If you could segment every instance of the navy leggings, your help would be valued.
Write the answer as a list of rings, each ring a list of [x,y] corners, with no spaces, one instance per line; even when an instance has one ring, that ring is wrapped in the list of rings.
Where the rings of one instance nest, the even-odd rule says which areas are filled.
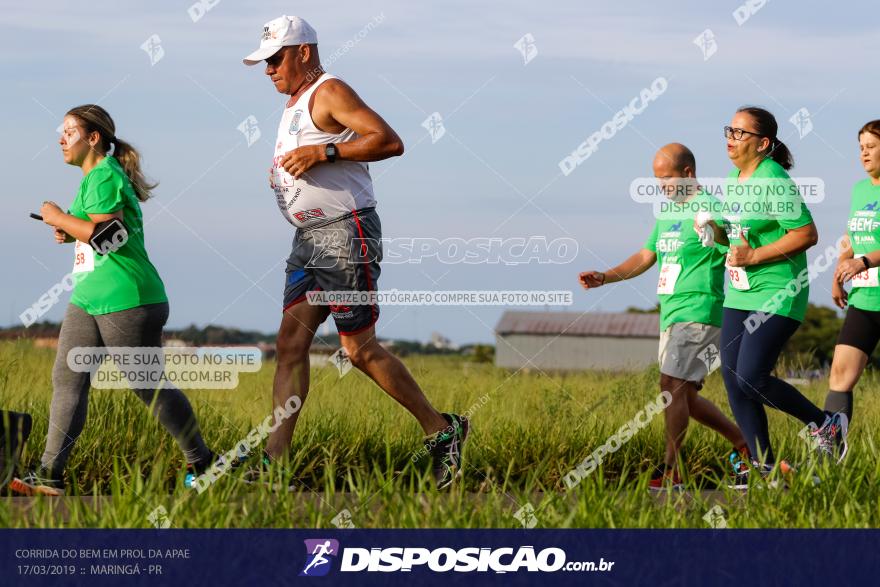
[[[800,393],[796,388],[771,374],[784,344],[794,333],[801,323],[789,318],[777,315],[771,315],[751,333],[746,328],[745,320],[758,313],[728,308],[724,308],[721,338],[721,352],[722,374],[732,412],[745,438],[752,457],[768,464],[775,462],[770,441],[765,405],[780,410],[793,416],[805,424],[814,423],[821,427],[826,414]]]

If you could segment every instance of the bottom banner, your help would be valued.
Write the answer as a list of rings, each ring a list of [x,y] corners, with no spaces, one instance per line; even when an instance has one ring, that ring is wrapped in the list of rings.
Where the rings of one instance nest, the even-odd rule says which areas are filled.
[[[174,530],[0,530],[0,570],[4,585],[64,584],[69,585],[280,585],[299,584],[392,585],[473,584],[633,585],[657,583],[683,585],[785,585],[829,580],[840,586],[858,581],[873,584],[880,575],[880,561],[875,548],[880,532],[869,530],[400,530]]]

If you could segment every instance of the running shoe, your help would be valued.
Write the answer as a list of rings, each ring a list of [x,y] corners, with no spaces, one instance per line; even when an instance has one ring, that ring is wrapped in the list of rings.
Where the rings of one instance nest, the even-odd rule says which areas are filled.
[[[748,482],[751,469],[746,452],[738,450],[733,450],[729,456],[728,459],[732,469],[731,480],[727,485],[728,488],[733,489],[743,490],[748,488]]]
[[[0,428],[3,432],[0,436],[0,487],[6,486],[14,474],[23,448],[26,443],[32,428],[32,419],[29,414],[13,412],[0,412],[0,416],[5,420],[0,424]]]
[[[59,479],[53,479],[48,476],[48,471],[42,468],[35,471],[30,471],[22,477],[17,477],[13,479],[9,486],[12,491],[19,494],[28,496],[41,495],[58,497],[64,495],[65,491],[63,481]]]
[[[296,491],[297,487],[295,480],[291,479],[285,482],[278,482],[274,480],[271,475],[271,469],[272,460],[264,451],[258,465],[253,466],[245,472],[241,477],[241,481],[249,485],[262,485],[274,492],[291,492]]]
[[[749,480],[756,472],[759,476],[757,481],[753,481],[755,487],[761,488],[766,487],[773,489],[789,489],[788,480],[797,470],[786,460],[779,461],[776,465],[763,464],[753,459],[748,464],[742,461],[736,461],[735,467],[737,467],[733,480],[728,484],[728,488],[742,490],[749,490]],[[730,461],[734,464],[734,457],[732,453]]]
[[[442,413],[443,417],[450,423],[448,427],[426,438],[424,442],[425,448],[432,459],[432,470],[437,490],[449,487],[458,478],[462,475],[462,465],[463,447],[469,433],[469,423],[468,419],[455,414]]]
[[[206,472],[216,466],[218,470],[224,472],[220,475],[231,473],[240,467],[247,456],[240,455],[227,464],[227,458],[222,455],[216,458],[213,452],[210,458],[200,463],[188,463],[186,466],[186,473],[184,481],[185,487],[189,489],[197,489],[198,479]],[[216,480],[215,478],[209,478],[209,484]]]
[[[649,491],[653,492],[668,491],[674,491],[683,489],[683,483],[677,470],[671,471],[664,465],[655,469],[648,486]]]
[[[259,463],[249,468],[243,475],[241,480],[246,483],[251,484],[261,483],[268,474],[271,466],[271,460],[267,453],[263,450]]]
[[[826,458],[833,459],[835,464],[841,463],[844,459],[848,451],[848,444],[846,440],[848,432],[848,419],[846,415],[842,413],[835,413],[827,417],[822,427],[811,432],[816,441],[817,449],[822,459]]]

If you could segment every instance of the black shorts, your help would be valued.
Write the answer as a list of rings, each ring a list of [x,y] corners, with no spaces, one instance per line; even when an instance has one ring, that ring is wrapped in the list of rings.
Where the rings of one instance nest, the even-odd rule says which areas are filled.
[[[863,351],[866,355],[871,356],[880,339],[880,312],[863,310],[849,305],[846,314],[845,319],[837,340],[837,344],[851,346]]]
[[[306,300],[309,291],[339,292],[375,292],[380,271],[380,262],[382,257],[381,236],[381,224],[374,208],[366,208],[318,226],[297,230],[293,239],[292,250],[287,262],[283,302],[283,311]],[[354,335],[374,325],[379,315],[378,304],[328,305],[340,335]]]

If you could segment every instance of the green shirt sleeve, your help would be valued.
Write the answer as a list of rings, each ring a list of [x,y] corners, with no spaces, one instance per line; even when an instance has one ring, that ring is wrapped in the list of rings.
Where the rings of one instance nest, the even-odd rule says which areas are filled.
[[[789,215],[784,215],[776,220],[783,229],[790,230],[802,227],[810,224],[813,220],[812,216],[804,202],[800,201],[795,204],[800,206],[800,214],[795,218],[793,218]]]
[[[796,229],[810,224],[813,220],[811,215],[805,204],[796,184],[785,171],[777,166],[768,166],[767,170],[769,177],[765,180],[770,191],[765,194],[765,202],[772,205],[767,208],[771,211],[770,216],[779,223],[780,227],[786,230]]]
[[[109,167],[95,168],[89,175],[88,182],[82,198],[82,210],[88,214],[108,214],[113,213],[123,208],[125,200],[123,191],[124,187],[123,179]]]
[[[655,222],[653,229],[650,235],[645,243],[644,248],[652,252],[656,253],[656,242],[658,235],[658,224],[659,223]]]

